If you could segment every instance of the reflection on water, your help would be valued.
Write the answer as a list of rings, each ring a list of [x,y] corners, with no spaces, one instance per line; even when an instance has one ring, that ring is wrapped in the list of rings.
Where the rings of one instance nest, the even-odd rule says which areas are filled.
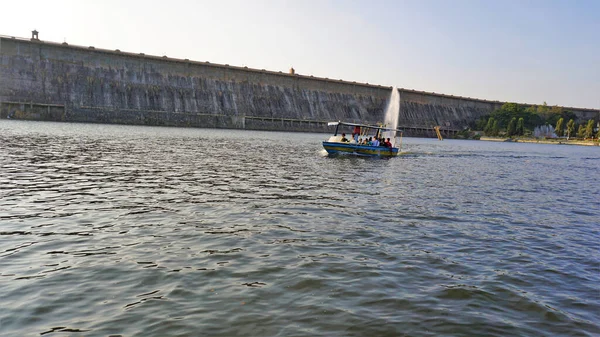
[[[152,336],[196,335],[247,336],[475,336],[595,335],[600,333],[600,268],[598,219],[600,215],[599,153],[597,148],[416,139],[405,139],[404,149],[411,154],[389,160],[323,157],[320,143],[327,135],[0,121],[0,317],[0,335],[88,336],[129,335]]]

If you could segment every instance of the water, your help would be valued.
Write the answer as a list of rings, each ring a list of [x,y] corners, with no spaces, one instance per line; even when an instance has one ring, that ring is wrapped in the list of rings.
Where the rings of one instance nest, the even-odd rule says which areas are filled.
[[[387,128],[397,129],[398,125],[398,120],[400,112],[400,96],[399,92],[396,87],[393,87],[390,96],[390,98],[385,109],[384,124]],[[396,131],[386,131],[383,133],[385,138],[389,138],[394,141],[391,143],[395,146]]]
[[[553,126],[551,125],[543,125],[534,128],[533,135],[534,137],[539,138],[545,137],[546,138],[557,138],[557,136]]]
[[[591,336],[600,334],[600,228],[599,148],[549,145],[407,138],[404,147],[410,154],[387,160],[325,157],[319,144],[327,135],[311,134],[27,122],[1,120],[0,129],[0,336],[11,336],[501,336]]]

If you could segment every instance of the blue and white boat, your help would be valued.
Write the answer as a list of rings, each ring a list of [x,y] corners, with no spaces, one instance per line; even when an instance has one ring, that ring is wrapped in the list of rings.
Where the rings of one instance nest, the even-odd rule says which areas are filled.
[[[336,126],[334,135],[327,140],[323,142],[323,146],[329,155],[347,155],[371,157],[396,157],[400,152],[402,141],[402,130],[387,128],[384,126],[377,126],[343,122],[339,121],[337,122],[329,122],[328,126]],[[378,145],[371,143],[366,143],[364,139],[371,138],[382,138],[390,139],[390,144],[386,145]],[[351,136],[345,137],[345,133],[340,135],[340,127],[348,126],[353,128]],[[389,137],[384,137],[384,132]]]

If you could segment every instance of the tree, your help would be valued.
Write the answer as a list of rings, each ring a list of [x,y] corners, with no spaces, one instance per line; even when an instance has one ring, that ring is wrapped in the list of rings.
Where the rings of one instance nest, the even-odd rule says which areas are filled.
[[[565,112],[563,108],[558,106],[552,106],[549,110],[545,118],[547,123],[552,125],[556,125],[557,121],[561,118],[565,118],[564,117]]]
[[[506,103],[502,105],[501,110],[514,113],[517,113],[522,111],[522,107],[519,104],[515,103]]]
[[[523,119],[522,117],[518,119],[516,130],[516,134],[521,136],[524,135],[524,117]]]
[[[585,134],[585,128],[581,123],[578,128],[577,135],[578,138],[584,138]]]
[[[493,117],[490,117],[484,129],[484,133],[489,136],[493,135],[492,134],[492,132],[493,126],[495,121]]]
[[[485,127],[486,129],[488,119],[487,116],[479,119],[478,119],[473,127],[476,130],[485,130]]]
[[[510,137],[516,134],[516,124],[517,120],[514,116],[509,122],[507,128],[507,136]]]
[[[556,123],[555,131],[557,136],[560,137],[562,137],[564,134],[563,126],[564,120],[561,116]]]
[[[572,120],[577,120],[577,115],[573,112],[568,110],[564,110],[561,114],[561,117],[565,120],[574,119]]]
[[[574,119],[570,119],[568,123],[567,124],[567,138],[568,138],[574,133],[575,129],[575,124]]]
[[[526,112],[530,114],[537,114],[537,106],[535,105],[533,105],[528,107],[525,109],[525,113]]]
[[[586,128],[585,126],[584,138],[592,138],[593,136],[594,120],[590,119],[587,123]]]
[[[491,115],[495,121],[498,121],[498,126],[501,128],[506,128],[510,120],[514,117],[518,117],[523,115],[524,111],[523,107],[516,103],[504,103],[501,108],[494,111]]]
[[[493,124],[491,133],[493,134],[491,135],[498,136],[499,134],[499,130],[498,121],[494,121]]]
[[[546,121],[547,121],[550,115],[550,109],[545,101],[544,100],[543,105],[537,106],[537,114],[541,116],[545,122]]]
[[[495,118],[498,122],[500,128],[506,128],[508,124],[512,118],[523,118],[523,130],[528,129],[532,129],[535,127],[544,123],[544,119],[537,113],[537,106],[531,106],[527,107],[514,103],[505,103],[501,108],[496,110],[490,116]]]

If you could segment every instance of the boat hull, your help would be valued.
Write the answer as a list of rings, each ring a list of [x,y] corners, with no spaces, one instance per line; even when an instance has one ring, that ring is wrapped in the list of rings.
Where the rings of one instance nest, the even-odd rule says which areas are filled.
[[[355,144],[335,142],[323,142],[323,146],[326,151],[331,155],[338,155],[338,154],[359,156],[374,157],[394,157],[398,155],[398,148],[392,148],[376,146],[361,145]]]

